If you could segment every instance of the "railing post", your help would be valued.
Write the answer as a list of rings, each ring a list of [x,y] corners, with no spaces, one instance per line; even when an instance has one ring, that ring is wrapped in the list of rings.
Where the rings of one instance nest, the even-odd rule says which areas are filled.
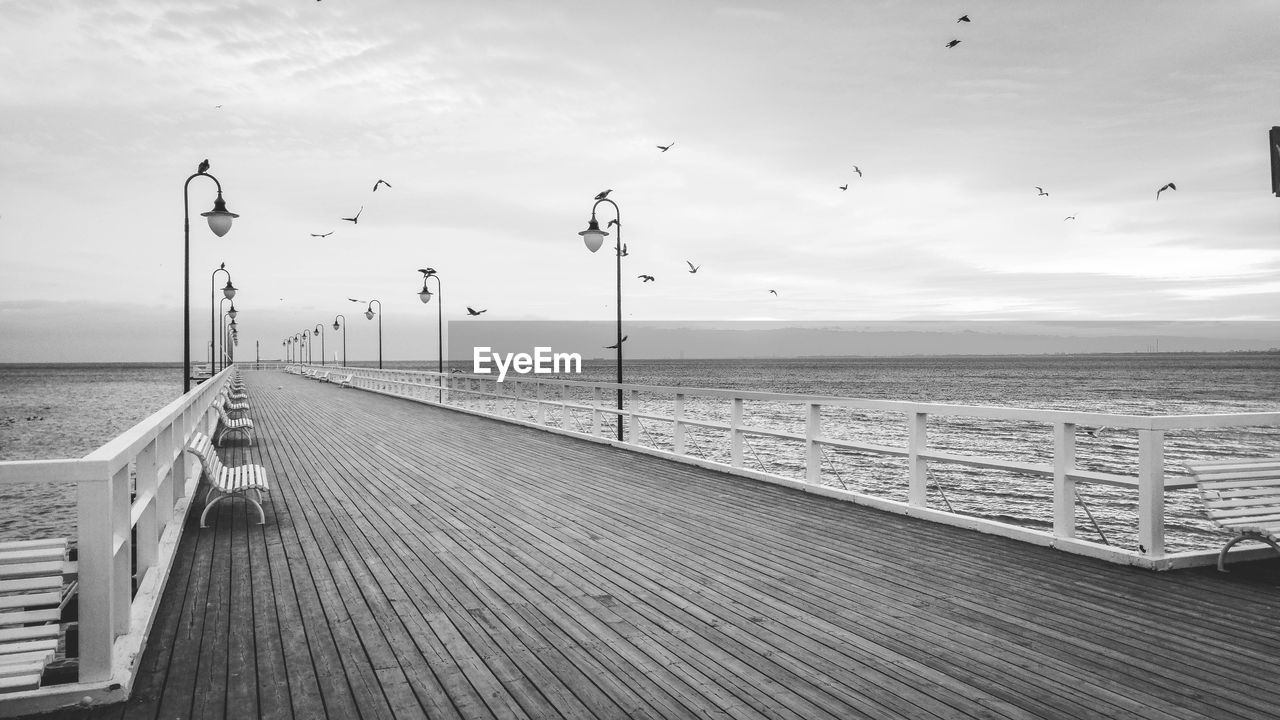
[[[602,423],[601,420],[601,398],[602,394],[600,386],[594,386],[593,391],[592,424],[592,435],[596,437],[600,436]]]
[[[158,447],[159,456],[168,461],[168,468],[158,481],[156,495],[157,518],[161,534],[172,520],[175,501],[175,484],[178,478],[184,474],[179,470],[184,464],[185,455],[175,443],[176,428],[180,428],[183,420],[181,415],[160,433]]]
[[[1075,468],[1076,456],[1076,445],[1075,424],[1058,422],[1053,425],[1054,441],[1053,487],[1054,496],[1053,503],[1053,533],[1056,538],[1075,538],[1075,481],[1067,476]]]
[[[112,668],[114,580],[112,557],[113,545],[110,477],[98,481],[79,483],[77,492],[78,516],[77,566],[78,580],[79,678],[82,682],[105,680],[110,677]]]
[[[560,407],[560,428],[566,430],[571,430],[570,421],[570,410],[568,406],[569,398],[569,385],[561,382],[559,395]]]
[[[112,486],[110,511],[112,536],[109,545],[113,548],[112,567],[114,578],[112,589],[112,623],[113,637],[127,633],[129,629],[132,597],[132,583],[131,499],[129,490],[130,470],[127,464],[115,473],[111,480]]]
[[[731,463],[732,467],[743,467],[743,434],[741,430],[743,415],[743,398],[734,397],[732,405],[730,423]]]
[[[535,420],[538,425],[544,425],[546,416],[545,409],[545,399],[544,384],[540,381],[535,381],[536,395],[536,399]]]
[[[1164,430],[1139,429],[1138,434],[1139,439],[1138,498],[1138,533],[1141,552],[1151,558],[1159,558],[1164,556],[1164,466],[1163,450]]]
[[[684,393],[675,393],[673,409],[673,452],[677,455],[684,455],[686,448],[686,427],[683,421],[684,411],[685,397]]]
[[[158,456],[163,435],[151,440],[137,458],[136,466],[135,493],[137,497],[150,496],[150,501],[144,506],[136,524],[137,562],[136,574],[140,582],[148,570],[158,564],[159,540],[162,528],[158,515],[159,507],[159,471]]]
[[[628,418],[628,425],[627,438],[633,443],[638,445],[642,444],[640,440],[640,422],[638,416],[639,390],[631,390],[630,395],[630,401],[628,405],[631,414]]]
[[[908,412],[906,416],[908,424],[908,505],[916,507],[927,507],[927,460],[919,455],[927,448],[927,413],[919,412]]]
[[[806,422],[805,442],[806,452],[806,482],[817,485],[821,483],[822,446],[817,441],[821,433],[821,405],[814,403],[809,403]]]

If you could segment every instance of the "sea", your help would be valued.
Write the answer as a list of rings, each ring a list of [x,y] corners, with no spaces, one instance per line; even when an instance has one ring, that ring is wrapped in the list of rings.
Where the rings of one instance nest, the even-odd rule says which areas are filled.
[[[1280,353],[1164,353],[1081,355],[770,358],[734,360],[634,360],[626,363],[625,382],[642,385],[736,389],[828,396],[1144,415],[1280,412]],[[0,461],[83,457],[181,395],[181,366],[172,364],[0,364]],[[1052,489],[1048,481],[1000,471],[930,463],[930,506],[1043,529],[1050,526]],[[930,425],[930,445],[952,452],[974,452],[1030,462],[1051,462],[1052,443],[1043,425],[941,417]],[[75,535],[74,485],[0,487],[0,540]],[[1280,455],[1280,428],[1250,428],[1238,430],[1172,431],[1166,435],[1166,472],[1177,476],[1187,458]],[[1079,537],[1123,547],[1136,547],[1134,491],[1080,482],[1077,525]],[[905,501],[905,463],[900,459],[827,451],[824,458],[824,483]],[[1137,432],[1093,428],[1078,441],[1078,464],[1083,468],[1132,474],[1136,471]],[[1194,491],[1169,493],[1166,549],[1173,551],[1214,547],[1223,541],[1202,516]],[[824,435],[890,445],[904,445],[905,429],[901,414],[832,411],[824,416]],[[747,467],[789,477],[803,477],[803,452],[794,445],[756,436],[748,442]],[[748,424],[802,432],[796,417],[772,407],[757,409]],[[689,452],[725,462],[723,437],[690,431]],[[585,361],[581,374],[566,379],[613,381],[615,368],[611,361]],[[647,422],[641,440],[661,448],[670,444],[669,429]],[[435,370],[435,362],[385,362],[387,368]],[[723,410],[710,409],[701,417],[722,417]]]

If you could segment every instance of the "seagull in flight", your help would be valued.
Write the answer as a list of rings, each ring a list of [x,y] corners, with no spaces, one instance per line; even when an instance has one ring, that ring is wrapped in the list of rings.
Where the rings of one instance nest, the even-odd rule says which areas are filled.
[[[1156,194],[1156,198],[1158,201],[1160,193],[1166,190],[1178,190],[1173,182],[1169,182],[1159,189]]]
[[[859,177],[862,177],[863,173],[857,165],[853,165],[853,170],[857,173]]]
[[[476,310],[469,306],[466,307],[469,316],[477,316],[487,311],[487,309]]]
[[[655,277],[651,275],[643,274],[636,276],[640,279],[645,283],[654,281]]]
[[[700,265],[696,266],[690,261],[686,261],[690,268],[689,273],[691,274],[696,273],[700,269]]]
[[[328,236],[332,234],[334,232],[332,231],[329,232],[324,234],[317,234],[313,233],[312,232],[311,237],[319,238],[323,238]]]
[[[663,152],[667,151],[674,146],[674,141],[666,146],[660,145],[655,146]]]
[[[848,187],[848,183],[837,187],[843,191],[847,191]]]
[[[957,21],[957,23],[962,22],[971,22],[970,17],[966,14],[960,17]]]
[[[629,255],[627,244],[623,242],[620,254],[620,256],[625,257]]]
[[[375,193],[380,185],[384,185],[389,188],[393,187],[384,180],[380,179],[379,178],[373,187],[373,190]]]
[[[364,303],[365,301],[352,298],[348,298],[349,301],[357,303]]]
[[[1039,186],[1035,186],[1038,191],[1038,196],[1048,196],[1050,195]]]
[[[960,44],[961,41],[957,39],[954,39],[945,45],[948,48],[952,48],[959,44]]]
[[[606,189],[595,196],[594,200],[601,200],[606,199],[612,189]]]
[[[209,159],[205,159],[199,164],[198,169],[198,173],[202,174],[207,173],[210,167]]]
[[[628,337],[627,335],[624,335],[619,343],[614,344],[609,346],[604,346],[605,349],[617,349],[620,347],[620,343],[626,341]]]
[[[772,293],[773,295],[777,296],[778,294],[776,290],[770,289],[768,292]]]
[[[1075,220],[1077,216],[1073,215],[1072,216],[1068,216],[1064,218],[1064,221],[1071,220]]]
[[[339,218],[342,220],[350,221],[354,223],[358,224],[358,219],[363,209],[363,205],[354,217],[344,218]]]

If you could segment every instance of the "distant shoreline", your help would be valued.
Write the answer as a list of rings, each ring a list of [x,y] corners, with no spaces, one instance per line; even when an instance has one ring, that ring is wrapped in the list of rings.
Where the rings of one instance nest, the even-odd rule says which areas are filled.
[[[989,354],[969,353],[868,354],[747,356],[730,358],[720,357],[658,357],[624,358],[624,362],[710,362],[837,360],[874,359],[979,358],[1126,358],[1149,357],[1171,358],[1182,356],[1265,356],[1280,355],[1280,348],[1266,350],[1241,350],[1144,352],[1018,353]],[[13,369],[55,367],[68,369],[83,368],[171,368],[180,371],[182,362],[137,361],[132,362],[0,362],[0,369]],[[435,363],[434,357],[402,360],[385,359],[383,364]],[[584,362],[613,363],[613,357],[584,358]],[[358,361],[355,366],[376,366],[376,361]],[[282,363],[281,359],[263,359],[262,363]],[[446,360],[446,364],[457,364],[458,361]]]

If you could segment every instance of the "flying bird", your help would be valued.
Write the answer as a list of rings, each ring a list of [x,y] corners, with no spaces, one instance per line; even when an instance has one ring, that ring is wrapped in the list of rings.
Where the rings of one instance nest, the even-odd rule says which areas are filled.
[[[322,238],[326,237],[332,234],[334,232],[332,231],[329,232],[324,234],[317,234],[313,233],[312,232],[311,237]]]
[[[667,151],[674,146],[674,142],[673,142],[665,146],[661,145],[655,146],[663,152]]]
[[[624,335],[619,343],[614,344],[609,346],[604,346],[605,349],[617,349],[620,347],[620,343],[626,341],[628,337],[627,335]]]
[[[384,185],[391,189],[392,186],[384,180],[380,179],[379,178],[373,187],[373,190],[375,193],[380,185]]]
[[[358,219],[363,209],[363,205],[354,217],[344,218],[339,218],[342,220],[350,221],[354,223],[358,224]]]
[[[1050,194],[1045,191],[1039,186],[1035,186],[1038,191],[1038,196],[1047,196]]]
[[[603,200],[608,196],[612,189],[606,189],[595,196],[594,200]]]
[[[203,174],[207,172],[210,167],[209,159],[205,159],[199,164],[198,169],[198,173]]]
[[[862,177],[863,173],[857,165],[853,165],[853,170],[857,173],[859,177]]]
[[[837,187],[843,191],[847,191],[848,185],[849,184],[845,184]]]
[[[357,303],[361,303],[365,302],[363,300],[359,300],[352,298],[348,298],[349,301]]]
[[[1157,201],[1161,192],[1167,190],[1177,190],[1176,185],[1172,182],[1166,184],[1157,191],[1156,196]]]
[[[961,41],[957,39],[954,39],[945,45],[948,48],[952,48],[959,44]]]
[[[623,243],[620,253],[621,256],[624,257],[628,256],[629,254],[626,243]]]
[[[469,306],[466,307],[469,316],[477,316],[487,311],[487,309],[476,310]]]
[[[1075,220],[1077,216],[1073,215],[1072,216],[1068,216],[1064,218],[1064,221],[1071,220]]]
[[[612,227],[616,225],[620,227],[620,223],[618,219],[614,218],[616,219],[613,219],[608,222],[606,227]]]
[[[970,17],[966,14],[960,17],[957,21],[957,23],[962,22],[971,22]]]
[[[692,274],[697,272],[700,269],[700,265],[696,266],[690,261],[686,261],[690,268],[689,272]]]
[[[655,280],[655,276],[644,274],[636,276],[640,279],[645,283],[650,282]]]
[[[778,294],[776,290],[771,289],[767,292],[769,292],[777,296]]]
[[[431,275],[436,274],[437,271],[434,268],[429,267],[425,268],[420,268],[417,270],[425,275]]]

